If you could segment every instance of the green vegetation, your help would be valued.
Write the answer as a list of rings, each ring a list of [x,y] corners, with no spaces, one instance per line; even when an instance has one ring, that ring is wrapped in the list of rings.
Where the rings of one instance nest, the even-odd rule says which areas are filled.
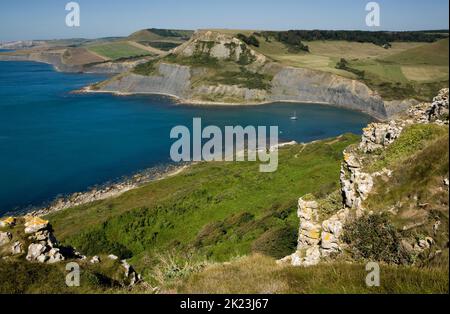
[[[356,74],[360,79],[364,78],[365,72],[349,67],[349,64],[347,60],[343,58],[341,58],[341,60],[336,64],[336,68],[342,70],[343,70]]]
[[[241,33],[238,33],[236,37],[241,40],[245,43],[250,46],[259,47],[260,45],[260,44],[257,38],[253,35],[247,36]]]
[[[296,294],[396,294],[431,293],[447,294],[449,285],[448,259],[442,266],[430,268],[418,268],[381,265],[382,278],[380,287],[368,287],[365,282],[367,272],[364,265],[337,264],[326,264],[305,268],[301,267],[277,266],[274,260],[258,255],[249,257],[240,258],[227,265],[214,265],[207,267],[199,273],[191,275],[188,279],[169,291],[173,291],[181,293],[198,293],[202,294],[215,293],[233,293],[240,294],[245,293],[256,294],[260,293],[277,294],[281,293]]]
[[[174,42],[158,41],[151,41],[149,42],[139,42],[142,44],[150,46],[154,48],[159,49],[164,51],[168,51],[173,49],[179,46],[181,43]]]
[[[125,42],[111,42],[113,43],[108,43],[96,45],[88,46],[85,48],[104,57],[111,59],[116,60],[116,59],[151,55],[148,51],[135,47]]]
[[[183,42],[187,40],[191,37],[194,32],[187,30],[177,30],[157,29],[154,28],[150,29],[146,29],[138,31],[130,35],[128,39],[133,41],[142,42],[160,41],[162,40],[166,41],[179,42]]]
[[[343,239],[348,245],[353,259],[358,260],[384,262],[390,264],[409,264],[412,258],[401,244],[401,236],[399,232],[390,222],[386,214],[376,214],[374,215],[367,215],[350,224],[346,225],[344,229]]]
[[[385,167],[391,167],[397,163],[401,163],[410,158],[416,153],[424,149],[430,145],[430,143],[436,140],[448,137],[448,128],[432,124],[415,124],[406,128],[398,139],[379,155],[376,155],[377,160],[369,168],[370,171],[378,171]]]
[[[212,83],[218,83],[226,85],[237,85],[244,88],[252,89],[269,90],[271,86],[272,76],[258,73],[251,72],[244,68],[245,67],[241,67],[239,72],[234,71],[218,72],[216,75],[209,78],[208,81]]]
[[[331,41],[342,40],[351,42],[370,43],[381,46],[389,45],[393,42],[434,42],[441,39],[448,38],[448,30],[447,34],[423,32],[386,32],[380,31],[376,32],[368,31],[348,31],[308,30],[292,30],[288,31],[277,32],[271,31],[259,33],[268,40],[271,38],[275,38],[280,41],[290,44],[294,44],[303,41],[323,41],[321,40]]]
[[[380,178],[376,181],[375,190],[364,203],[365,207],[376,212],[389,209],[394,213],[390,219],[397,228],[407,230],[401,235],[416,238],[423,238],[430,235],[440,247],[445,247],[448,242],[448,190],[443,187],[443,180],[449,176],[449,142],[448,127],[441,127],[434,125],[415,125],[404,130],[400,138],[378,157],[381,161],[375,164],[369,169],[374,170],[383,167],[393,170],[392,178]],[[432,227],[437,221],[441,221],[440,233],[435,233]]]
[[[366,84],[379,92],[386,99],[397,99],[416,98],[420,100],[427,100],[433,97],[441,89],[448,86],[448,66],[449,40],[445,39],[434,43],[420,46],[380,58],[350,61],[346,69],[349,72],[360,71],[365,74],[361,78]]]
[[[155,256],[162,251],[174,249],[190,252],[196,256],[205,256],[212,261],[225,261],[235,256],[249,254],[257,238],[260,248],[264,242],[268,248],[275,242],[286,248],[287,240],[278,229],[287,228],[294,231],[298,223],[296,215],[296,201],[299,196],[327,187],[333,192],[338,187],[340,163],[343,149],[358,139],[353,135],[345,135],[337,140],[314,143],[305,146],[297,145],[280,150],[279,171],[269,174],[258,173],[258,163],[203,163],[192,166],[182,174],[149,184],[115,198],[81,206],[53,214],[48,217],[53,224],[57,238],[67,245],[72,245],[76,247],[89,246],[86,242],[97,242],[95,250],[106,251],[111,249],[110,243],[117,243],[133,253],[131,263],[148,278],[148,273],[155,263]]]
[[[65,268],[66,263],[50,264],[31,263],[25,260],[0,260],[0,276],[1,280],[0,289],[0,294],[72,294],[95,293],[117,293],[130,292],[130,290],[124,290],[124,285],[128,284],[123,275],[122,267],[119,261],[113,261],[102,255],[102,264],[92,264],[87,261],[81,262],[77,261],[81,269],[80,287],[67,287],[65,279],[68,273]],[[134,289],[139,289],[139,286]]]
[[[183,65],[195,67],[218,68],[219,64],[219,60],[216,58],[212,57],[208,54],[196,54],[191,57],[178,56],[174,54],[171,54],[162,59],[165,62],[173,63]]]
[[[272,38],[284,44],[288,47],[290,52],[308,52],[310,51],[309,47],[302,42],[305,39],[295,31],[290,31],[286,32],[266,32],[258,33],[266,39],[266,41],[270,42]]]
[[[155,75],[157,71],[156,67],[156,63],[159,61],[155,59],[138,65],[133,69],[133,73],[140,75],[148,76]]]

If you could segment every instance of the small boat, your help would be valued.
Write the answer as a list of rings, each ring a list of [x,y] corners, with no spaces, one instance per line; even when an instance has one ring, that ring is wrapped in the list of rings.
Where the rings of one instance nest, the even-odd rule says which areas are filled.
[[[297,113],[295,112],[294,114],[290,119],[294,121],[298,120]]]

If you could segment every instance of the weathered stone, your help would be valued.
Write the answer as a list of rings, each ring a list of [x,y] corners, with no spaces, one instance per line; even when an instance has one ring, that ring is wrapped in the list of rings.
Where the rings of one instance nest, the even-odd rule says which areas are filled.
[[[49,224],[49,222],[38,217],[26,216],[25,219],[25,233],[27,234],[31,234],[47,228]]]
[[[109,257],[108,258],[112,260],[118,260],[118,256],[111,254],[107,256]]]
[[[101,261],[99,257],[98,256],[94,256],[90,261],[90,263],[95,264],[100,263]]]
[[[0,221],[0,228],[6,227],[10,227],[15,225],[16,221],[17,220],[13,217],[8,217],[6,218],[5,218],[1,220]]]
[[[35,260],[46,251],[46,247],[44,245],[40,244],[30,244],[28,248],[28,252],[26,258],[29,261],[33,261]]]
[[[49,258],[48,261],[49,264],[57,263],[65,260],[64,256],[61,254],[59,249],[57,248],[52,248],[48,253]]]
[[[17,241],[15,242],[14,242],[11,248],[11,251],[12,255],[16,255],[24,253],[23,252],[23,246],[21,242]]]
[[[10,242],[12,238],[12,234],[9,232],[0,232],[0,246],[6,245],[6,244],[10,243]]]

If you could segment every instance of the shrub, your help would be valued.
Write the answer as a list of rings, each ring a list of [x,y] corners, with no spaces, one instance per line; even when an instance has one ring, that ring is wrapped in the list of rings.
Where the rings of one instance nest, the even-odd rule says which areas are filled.
[[[398,264],[408,264],[411,260],[410,256],[401,244],[401,237],[398,231],[390,222],[386,214],[378,214],[374,215],[367,215],[344,227],[343,240],[349,245],[351,254],[355,260],[367,260]]]
[[[260,44],[257,38],[253,35],[247,36],[241,33],[238,33],[236,37],[240,40],[247,44],[252,46],[259,47],[260,45]]]
[[[132,252],[125,246],[119,243],[111,241],[107,238],[105,232],[102,230],[92,230],[94,231],[85,232],[76,237],[73,241],[74,246],[82,253],[87,255],[110,254],[118,255],[117,256],[122,259],[126,259],[132,257]]]
[[[297,245],[297,230],[292,227],[281,227],[283,228],[271,229],[262,234],[258,239],[253,242],[252,247],[252,252],[260,253],[272,257],[279,259],[284,257],[294,252]]]
[[[147,76],[149,76],[156,73],[156,68],[155,66],[158,60],[151,60],[151,61],[137,65],[133,70],[133,73],[140,75]]]

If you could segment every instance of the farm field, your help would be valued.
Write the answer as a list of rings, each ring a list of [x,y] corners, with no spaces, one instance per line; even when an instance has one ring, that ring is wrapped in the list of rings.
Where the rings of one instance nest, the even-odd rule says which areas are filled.
[[[128,58],[138,56],[148,55],[152,54],[148,51],[134,46],[126,42],[113,42],[111,43],[107,43],[98,45],[88,46],[86,48],[91,51],[99,55],[109,59],[114,60],[122,58]]]

